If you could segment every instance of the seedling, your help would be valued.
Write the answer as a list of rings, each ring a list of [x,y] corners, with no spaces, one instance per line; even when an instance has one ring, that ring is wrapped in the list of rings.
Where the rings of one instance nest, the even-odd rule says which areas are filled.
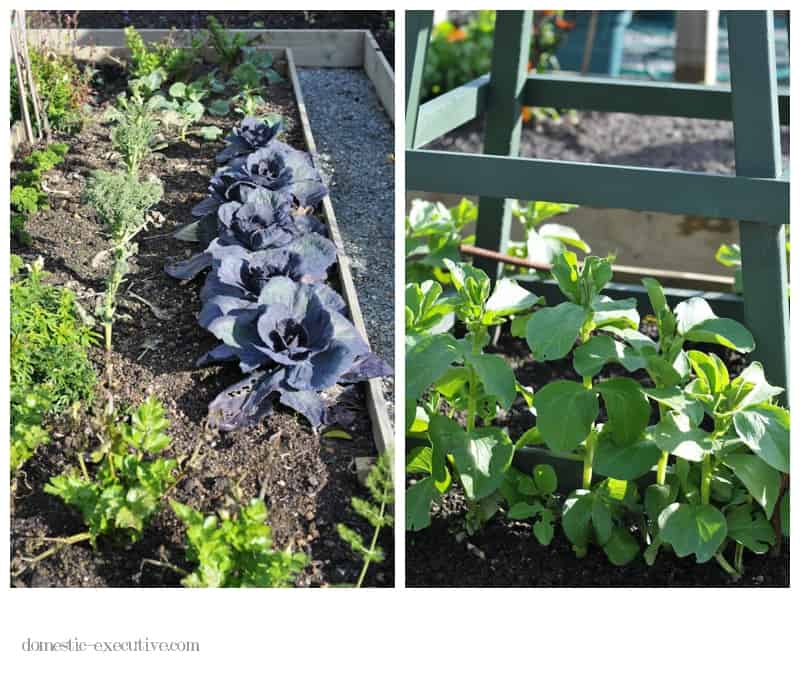
[[[372,526],[373,532],[369,546],[365,545],[363,538],[357,531],[341,523],[337,524],[337,531],[341,539],[349,545],[354,554],[362,559],[362,566],[354,588],[361,588],[370,564],[382,562],[385,556],[377,541],[382,528],[392,526],[393,520],[391,509],[394,499],[394,490],[392,477],[391,456],[385,453],[378,457],[367,475],[366,485],[371,497],[372,502],[355,496],[351,498],[351,504],[354,510]]]
[[[479,425],[495,418],[498,407],[509,408],[518,394],[529,395],[517,382],[513,372],[501,357],[482,352],[489,341],[488,328],[507,322],[508,317],[528,312],[540,299],[510,280],[500,279],[492,292],[488,275],[471,265],[445,261],[456,295],[445,302],[440,301],[441,287],[434,283],[421,287],[410,285],[407,289],[407,323],[427,332],[407,338],[406,429],[426,443],[411,450],[407,462],[407,471],[426,474],[409,489],[407,496],[407,529],[420,529],[429,525],[431,503],[449,488],[454,476],[461,485],[470,507],[465,526],[471,534],[497,511],[501,497],[499,491],[513,457],[514,447],[506,432],[496,427]],[[467,329],[466,336],[460,340],[439,331],[441,321],[453,310]],[[465,420],[463,427],[457,421],[457,415]]]
[[[224,508],[215,515],[205,515],[190,507],[171,499],[170,504],[174,512],[187,528],[186,535],[188,542],[187,556],[189,560],[197,563],[197,569],[182,579],[184,587],[285,587],[291,585],[299,572],[308,564],[308,559],[304,553],[291,553],[289,549],[281,551],[272,548],[271,528],[267,523],[267,509],[262,499],[252,499],[247,505],[241,506],[236,514]]]
[[[162,457],[162,453],[171,443],[171,438],[165,432],[169,425],[162,404],[150,396],[133,413],[128,421],[112,409],[97,414],[95,424],[99,444],[88,458],[94,466],[90,473],[86,457],[87,450],[79,449],[76,453],[81,472],[73,471],[51,478],[44,489],[79,511],[88,531],[59,541],[63,544],[87,540],[95,547],[100,536],[108,536],[129,542],[138,541],[149,521],[159,508],[165,494],[175,481],[176,460]],[[38,556],[33,560],[40,560],[51,554],[52,550]]]
[[[195,83],[187,85],[182,82],[176,82],[170,87],[169,92],[170,100],[160,95],[156,95],[150,99],[149,104],[154,110],[161,112],[161,120],[167,130],[173,130],[172,135],[180,141],[185,141],[189,133],[196,134],[207,140],[213,140],[222,135],[222,131],[217,127],[206,126],[195,130],[190,130],[203,116],[206,111],[202,101],[208,93]]]

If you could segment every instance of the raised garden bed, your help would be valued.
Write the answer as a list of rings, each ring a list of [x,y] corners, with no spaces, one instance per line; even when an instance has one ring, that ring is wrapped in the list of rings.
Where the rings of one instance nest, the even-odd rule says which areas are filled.
[[[334,388],[328,395],[336,401],[335,410],[350,439],[322,437],[290,411],[276,411],[259,426],[222,435],[208,434],[204,427],[208,404],[218,392],[239,380],[238,370],[222,367],[198,370],[194,360],[217,342],[197,324],[201,279],[183,285],[164,274],[165,264],[187,258],[198,249],[171,237],[176,227],[191,221],[190,209],[203,198],[223,141],[200,141],[190,137],[151,156],[141,173],[153,172],[164,182],[164,197],[156,208],[164,220],[138,238],[139,249],[121,294],[120,310],[130,317],[115,322],[113,350],[107,357],[99,348],[91,354],[100,374],[108,358],[113,366],[112,393],[120,403],[138,403],[149,394],[164,402],[173,443],[166,455],[172,459],[192,455],[199,439],[207,443],[197,462],[182,475],[170,497],[211,513],[234,487],[245,497],[265,496],[276,546],[306,552],[310,561],[298,580],[299,586],[354,582],[361,566],[337,535],[336,522],[366,528],[350,507],[350,498],[363,492],[357,480],[355,459],[386,450],[393,437],[379,380],[370,380],[365,387]],[[67,536],[82,531],[80,517],[42,489],[47,481],[75,464],[69,444],[79,432],[66,416],[48,426],[53,440],[24,466],[17,483],[12,508],[12,583],[17,586],[175,586],[182,577],[174,571],[147,563],[148,558],[186,568],[183,525],[166,506],[160,509],[137,543],[119,548],[102,541],[96,551],[84,543],[69,547],[32,566],[22,560],[44,546],[35,537]],[[32,241],[27,247],[15,245],[13,251],[29,261],[41,256],[50,275],[48,282],[72,289],[87,307],[104,288],[103,273],[92,262],[109,243],[93,209],[80,202],[89,171],[115,167],[101,116],[107,102],[126,87],[125,73],[102,59],[115,51],[94,46],[86,55],[100,60],[104,84],[79,135],[56,135],[71,147],[63,165],[46,176],[52,207],[33,216],[26,225]],[[299,85],[291,49],[270,46],[281,81],[270,86],[264,114],[276,114],[284,119],[283,141],[298,149],[316,152]],[[338,272],[329,272],[358,331],[366,333],[330,199],[324,198],[321,215],[339,252]],[[387,530],[380,541],[388,558],[370,570],[366,585],[390,586],[393,582],[392,538]],[[241,121],[235,114],[211,116],[207,112],[199,124],[214,125],[228,131]],[[46,39],[59,40],[54,31]]]

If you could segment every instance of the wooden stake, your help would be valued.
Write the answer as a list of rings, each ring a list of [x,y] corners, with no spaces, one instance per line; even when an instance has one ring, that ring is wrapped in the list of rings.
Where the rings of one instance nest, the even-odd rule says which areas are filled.
[[[10,31],[12,52],[14,60],[16,76],[19,94],[20,107],[21,107],[26,134],[29,144],[33,146],[36,140],[33,131],[27,103],[27,92],[23,78],[20,62],[17,42],[14,30]]]
[[[51,143],[51,131],[46,109],[38,93],[32,68],[27,40],[27,30],[25,22],[25,16],[24,9],[18,12],[19,19],[17,25],[20,37],[21,54],[23,63],[30,89],[38,131],[43,133],[47,143]]]

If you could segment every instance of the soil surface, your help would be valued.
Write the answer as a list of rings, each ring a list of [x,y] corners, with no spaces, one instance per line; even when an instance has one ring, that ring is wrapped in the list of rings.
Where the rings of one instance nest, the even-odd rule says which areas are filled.
[[[418,532],[406,532],[406,585],[410,587],[570,586],[789,586],[789,546],[786,540],[779,556],[757,556],[745,551],[745,576],[735,584],[714,561],[701,565],[696,564],[693,558],[679,558],[662,548],[653,567],[648,567],[641,556],[624,567],[611,566],[602,550],[591,547],[585,559],[576,558],[566,537],[558,526],[552,543],[544,548],[534,537],[530,522],[511,520],[497,515],[478,533],[468,538],[464,530],[464,519],[467,509],[465,498],[458,487],[444,495],[441,504],[433,506],[431,527]],[[541,363],[533,360],[526,342],[503,332],[495,346],[487,347],[487,351],[503,355],[512,367],[519,382],[537,389],[557,379],[580,379],[572,368],[571,355],[561,360]],[[520,398],[511,409],[496,420],[496,425],[507,428],[512,439],[516,439],[535,424],[535,418]],[[714,352],[724,360],[733,379],[748,363],[741,354],[715,345],[699,344],[692,347]],[[648,386],[652,386],[643,370],[633,374],[628,373],[620,366],[606,366],[598,377],[632,376]],[[639,330],[654,338],[658,332],[652,323],[643,322]],[[657,412],[654,408],[652,423],[656,420]],[[600,420],[606,415],[601,407]]]
[[[522,133],[519,155],[523,157],[705,172],[730,175],[735,173],[733,127],[732,122],[672,117],[586,111],[577,113],[576,122],[564,115],[560,121],[546,120],[525,125]],[[483,118],[466,124],[428,145],[431,149],[470,153],[482,152],[485,122]],[[789,155],[789,128],[784,126],[781,130],[781,143],[784,167],[788,167]]]
[[[363,29],[370,30],[390,64],[394,65],[394,10],[368,12],[348,11],[290,11],[286,12],[230,11],[212,12],[224,25],[231,28],[300,29]],[[122,28],[132,25],[139,28],[170,29],[205,28],[207,12],[190,11],[88,11],[62,10],[27,12],[33,28],[75,27],[76,19],[78,28]]]
[[[372,530],[350,508],[350,497],[365,494],[354,473],[353,458],[373,447],[363,387],[338,388],[326,394],[353,440],[321,438],[299,417],[285,410],[276,412],[255,428],[227,434],[206,433],[204,426],[208,403],[224,388],[240,378],[237,367],[195,368],[195,359],[215,345],[215,339],[196,323],[203,276],[188,284],[180,284],[163,273],[166,262],[187,257],[197,249],[170,237],[175,228],[190,221],[190,210],[203,196],[223,142],[202,142],[192,137],[186,143],[174,143],[149,159],[142,173],[152,172],[164,182],[164,199],[155,207],[164,223],[152,226],[138,237],[139,250],[120,294],[120,315],[113,332],[113,393],[117,403],[137,405],[150,393],[162,401],[167,411],[173,443],[165,454],[182,459],[182,474],[170,496],[207,513],[220,509],[235,487],[246,501],[261,494],[267,502],[275,545],[306,551],[312,562],[297,581],[300,586],[354,583],[362,565],[337,536],[336,522],[345,522],[369,538]],[[79,514],[42,490],[48,478],[76,465],[74,439],[78,428],[63,420],[48,425],[53,441],[24,465],[11,504],[12,584],[16,586],[179,586],[181,577],[168,569],[147,564],[146,559],[166,561],[186,569],[183,527],[167,506],[156,515],[139,543],[122,547],[101,539],[95,552],[85,543],[70,546],[32,566],[21,558],[42,552],[49,546],[35,537],[65,537],[84,530]],[[61,135],[57,140],[71,144],[66,162],[46,175],[45,184],[51,195],[51,208],[32,217],[26,226],[33,240],[29,248],[11,247],[27,261],[43,256],[50,283],[73,288],[84,307],[91,308],[104,289],[105,266],[92,266],[95,255],[109,245],[93,208],[80,202],[88,174],[95,169],[114,169],[117,163],[111,150],[108,127],[101,123],[104,101],[98,101],[78,135]],[[267,113],[279,113],[287,122],[283,140],[302,150],[305,144],[289,82],[271,86]],[[393,586],[393,545],[390,532],[380,540],[387,556],[384,563],[371,566],[365,585]],[[122,73],[106,71],[106,96],[121,88]],[[230,129],[237,120],[207,116],[200,124]],[[105,355],[98,347],[92,356],[99,376],[105,365]],[[185,464],[195,454],[194,465]]]

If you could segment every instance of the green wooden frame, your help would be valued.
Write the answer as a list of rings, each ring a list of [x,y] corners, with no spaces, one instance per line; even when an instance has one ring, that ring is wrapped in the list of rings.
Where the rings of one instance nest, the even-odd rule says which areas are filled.
[[[779,126],[789,121],[789,92],[776,86],[773,11],[732,11],[728,13],[731,88],[554,75],[526,75],[531,11],[498,11],[491,72],[419,106],[419,96],[433,14],[429,11],[406,12],[406,189],[480,196],[476,240],[483,247],[501,251],[509,233],[508,198],[545,200],[739,220],[745,285],[744,300],[730,294],[706,294],[686,290],[669,290],[673,299],[700,293],[723,315],[745,318],[758,343],[755,358],[763,362],[772,382],[789,390],[789,316],[784,224],[789,222],[789,178],[781,169]],[[730,120],[734,123],[736,176],[672,170],[535,159],[518,157],[521,107],[525,105]],[[487,119],[484,153],[473,154],[420,150],[422,146],[485,113]],[[617,284],[611,292],[646,299],[642,289]],[[475,263],[494,277],[499,273],[495,262],[477,258]],[[540,284],[536,288],[552,297],[554,290]]]

